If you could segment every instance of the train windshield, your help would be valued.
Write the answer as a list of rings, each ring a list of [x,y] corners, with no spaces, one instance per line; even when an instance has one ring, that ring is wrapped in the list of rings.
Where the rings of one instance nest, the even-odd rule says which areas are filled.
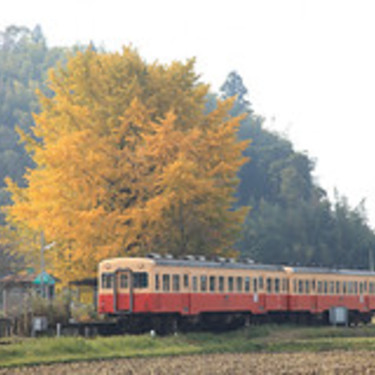
[[[109,289],[113,288],[113,283],[114,277],[113,273],[103,273],[101,276],[101,288],[104,289]]]

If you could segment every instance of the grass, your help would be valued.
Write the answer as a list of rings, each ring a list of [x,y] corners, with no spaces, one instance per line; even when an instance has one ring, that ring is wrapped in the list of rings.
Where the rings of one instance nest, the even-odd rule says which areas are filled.
[[[93,339],[85,339],[81,337],[43,338],[33,339],[0,340],[0,367],[30,365],[34,364],[131,357],[140,357],[193,354],[248,352],[313,352],[335,350],[375,350],[375,326],[350,328],[282,326],[269,325],[265,326],[257,326],[239,331],[218,334],[210,333],[193,333],[169,337],[131,336],[98,337]]]

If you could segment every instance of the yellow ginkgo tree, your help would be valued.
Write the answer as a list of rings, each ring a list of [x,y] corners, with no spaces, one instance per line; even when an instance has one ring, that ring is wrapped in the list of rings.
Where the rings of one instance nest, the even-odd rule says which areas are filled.
[[[217,108],[209,114],[205,113],[205,100],[209,87],[198,82],[193,60],[183,63],[175,62],[167,66],[156,63],[146,64],[134,49],[125,48],[122,53],[97,53],[90,49],[71,58],[65,68],[60,68],[50,73],[50,86],[54,96],[40,96],[42,112],[35,116],[33,135],[23,136],[36,167],[27,171],[25,178],[28,186],[22,189],[9,180],[8,188],[12,194],[13,204],[6,209],[9,225],[21,234],[25,231],[44,232],[48,241],[55,241],[56,245],[48,252],[48,267],[64,281],[94,274],[98,262],[106,257],[143,255],[149,252],[181,254],[195,253],[206,254],[226,254],[237,237],[247,210],[233,211],[234,195],[237,182],[237,171],[245,161],[241,154],[247,144],[237,141],[236,134],[240,119],[228,116],[232,101],[218,102]]]

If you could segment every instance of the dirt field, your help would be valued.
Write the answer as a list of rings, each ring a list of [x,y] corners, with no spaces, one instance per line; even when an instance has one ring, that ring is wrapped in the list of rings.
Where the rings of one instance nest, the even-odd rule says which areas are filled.
[[[85,374],[115,375],[119,374],[130,375],[145,375],[220,374],[230,375],[239,374],[351,374],[375,374],[375,353],[367,351],[361,352],[337,352],[277,354],[222,354],[173,357],[166,357],[142,359],[127,359],[107,361],[86,362],[67,364],[58,364],[46,366],[40,366],[8,369],[0,369],[0,375],[23,374],[40,375],[45,374],[62,375],[75,374],[80,375]]]

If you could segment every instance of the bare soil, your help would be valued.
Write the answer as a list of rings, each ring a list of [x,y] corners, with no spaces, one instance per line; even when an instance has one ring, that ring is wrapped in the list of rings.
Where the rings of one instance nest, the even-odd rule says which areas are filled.
[[[0,369],[0,375],[26,374],[34,375],[38,374],[69,375],[67,374],[88,375],[174,375],[223,374],[227,375],[258,374],[357,374],[375,374],[375,353],[368,351],[355,351],[351,352],[341,351],[333,352],[309,353],[295,353],[257,354],[253,353],[245,354],[223,354],[146,358],[147,359],[124,359],[47,365],[6,369]]]

